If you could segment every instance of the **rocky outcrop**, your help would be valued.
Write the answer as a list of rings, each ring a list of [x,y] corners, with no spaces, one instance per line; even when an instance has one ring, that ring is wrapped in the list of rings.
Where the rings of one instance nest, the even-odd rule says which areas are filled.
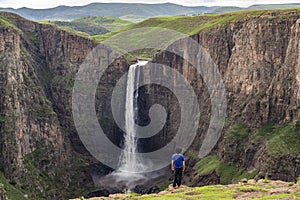
[[[3,186],[0,182],[0,200],[8,200],[8,198],[6,194],[6,191],[5,191]]]

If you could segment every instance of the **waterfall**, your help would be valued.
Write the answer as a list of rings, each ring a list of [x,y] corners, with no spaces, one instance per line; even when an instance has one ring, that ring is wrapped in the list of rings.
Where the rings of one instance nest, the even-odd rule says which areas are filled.
[[[126,93],[125,112],[125,128],[126,132],[124,136],[124,152],[122,156],[121,154],[120,161],[120,166],[118,170],[124,172],[122,173],[142,172],[144,167],[142,162],[136,158],[138,157],[133,154],[138,152],[137,147],[137,140],[136,136],[137,134],[135,128],[135,122],[137,114],[138,108],[137,101],[138,95],[138,91],[134,94],[136,87],[140,77],[140,73],[139,66],[143,66],[147,64],[147,61],[139,61],[135,64],[131,65],[128,72],[127,83]]]
[[[163,174],[155,172],[151,174],[147,173],[147,168],[149,164],[135,156],[135,153],[138,153],[137,144],[137,132],[135,129],[135,121],[137,120],[138,104],[137,106],[138,93],[137,86],[140,79],[140,66],[145,66],[148,62],[146,61],[138,61],[137,63],[130,66],[127,77],[126,93],[125,108],[125,122],[124,145],[124,149],[122,154],[119,159],[119,167],[115,171],[110,174],[103,177],[99,177],[96,182],[100,183],[100,185],[107,186],[107,188],[111,187],[118,190],[121,188],[123,192],[129,192],[134,189],[137,185],[144,185],[148,181],[152,179],[162,175]]]

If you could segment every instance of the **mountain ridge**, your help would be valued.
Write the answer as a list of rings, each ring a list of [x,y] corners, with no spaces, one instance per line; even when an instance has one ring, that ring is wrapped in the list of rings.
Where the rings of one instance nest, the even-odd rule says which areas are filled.
[[[237,7],[234,6],[230,7],[214,6],[210,7],[204,6],[186,6],[170,3],[155,4],[133,3],[92,3],[87,5],[81,6],[58,6],[53,8],[43,9],[35,9],[24,7],[18,9],[8,8],[0,8],[0,11],[6,11],[15,13],[26,18],[30,20],[72,20],[77,19],[82,17],[95,16],[109,16],[122,18],[126,19],[126,16],[131,15],[135,15],[141,17],[140,21],[146,19],[153,17],[162,16],[192,15],[196,15],[206,13],[225,13],[233,11],[252,10],[278,9],[287,8],[291,8],[300,7],[300,4],[295,3],[293,4],[263,4],[253,5],[249,7],[245,8]]]

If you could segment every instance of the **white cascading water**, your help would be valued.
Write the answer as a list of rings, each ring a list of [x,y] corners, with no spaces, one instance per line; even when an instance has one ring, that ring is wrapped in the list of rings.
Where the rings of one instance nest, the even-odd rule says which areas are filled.
[[[138,92],[134,93],[137,85],[140,78],[140,71],[139,67],[146,65],[149,61],[139,61],[135,64],[130,66],[128,73],[126,91],[125,114],[125,127],[126,131],[124,137],[124,150],[122,154],[119,159],[120,167],[113,172],[113,173],[106,176],[98,179],[94,178],[94,181],[100,183],[100,185],[113,185],[113,187],[121,188],[125,185],[127,189],[122,192],[129,192],[133,189],[138,185],[142,185],[148,181],[152,178],[159,176],[159,174],[151,174],[150,178],[146,173],[145,174],[147,165],[143,161],[138,159],[135,155],[135,153],[138,153],[137,146],[137,133],[135,129],[135,124],[136,116],[138,109],[137,104]]]
[[[139,79],[140,73],[139,66],[145,66],[149,61],[139,61],[135,64],[130,66],[128,73],[126,93],[125,112],[125,126],[126,132],[124,138],[124,154],[120,157],[121,164],[118,170],[124,173],[131,173],[139,171],[140,172],[144,171],[144,167],[142,162],[138,160],[134,153],[137,153],[137,145],[135,125],[136,116],[137,108],[138,110],[137,104],[138,92],[134,93],[135,88]]]

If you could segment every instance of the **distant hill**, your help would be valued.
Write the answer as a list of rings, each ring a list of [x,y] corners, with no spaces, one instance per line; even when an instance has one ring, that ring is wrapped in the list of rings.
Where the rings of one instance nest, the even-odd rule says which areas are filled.
[[[61,6],[49,9],[38,9],[22,8],[18,9],[6,8],[0,8],[0,11],[6,11],[15,13],[24,17],[31,20],[69,20],[78,19],[83,17],[94,16],[110,16],[132,21],[136,22],[138,21],[142,21],[149,18],[161,16],[195,15],[206,13],[223,13],[235,11],[248,10],[269,10],[300,7],[300,4],[262,5],[254,5],[247,8],[231,7],[204,7],[206,6],[188,7],[184,6],[170,3],[159,4],[125,3],[94,3],[84,6]]]
[[[219,14],[224,13],[233,12],[249,10],[275,10],[284,9],[295,8],[300,7],[300,2],[299,4],[295,3],[293,4],[269,4],[253,5],[247,8],[233,7],[217,7],[207,12],[208,13],[215,13],[213,14],[221,13]]]
[[[96,17],[85,17],[78,19],[70,21],[56,21],[52,22],[59,26],[66,26],[71,28],[77,31],[84,32],[90,35],[94,35],[103,34],[113,31],[116,31],[130,24],[131,24],[131,22],[117,18],[113,17],[98,17],[94,16]]]
[[[13,12],[31,20],[68,20],[77,19],[82,17],[93,16],[104,16],[123,17],[135,15],[135,16],[139,16],[143,19],[159,16],[189,15],[197,14],[202,13],[210,9],[206,7],[187,7],[179,5],[169,3],[159,4],[146,4],[106,3],[94,3],[84,6],[77,6],[71,7],[65,6],[61,6],[49,9],[34,9],[26,8],[14,9],[10,9],[0,8],[0,11],[6,11]]]

